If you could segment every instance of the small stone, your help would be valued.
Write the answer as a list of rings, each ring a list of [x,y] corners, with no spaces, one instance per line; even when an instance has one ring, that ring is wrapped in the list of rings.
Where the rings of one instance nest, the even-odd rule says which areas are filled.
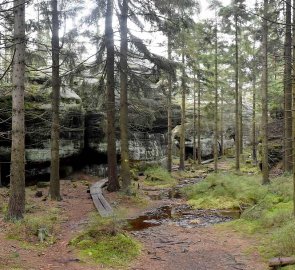
[[[189,222],[191,224],[199,224],[202,222],[198,219],[194,219]]]

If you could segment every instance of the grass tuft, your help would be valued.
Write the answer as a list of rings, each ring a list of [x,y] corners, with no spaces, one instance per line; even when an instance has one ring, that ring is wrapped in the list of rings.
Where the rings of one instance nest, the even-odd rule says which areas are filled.
[[[151,186],[156,186],[161,188],[174,186],[175,185],[177,184],[177,180],[171,176],[171,175],[168,171],[161,167],[149,167],[144,173],[146,177],[144,184]]]
[[[261,187],[257,177],[253,176],[240,176],[230,173],[225,174],[223,173],[218,174],[211,174],[203,181],[191,187],[184,188],[183,191],[188,199],[190,204],[197,208],[217,208],[221,209],[238,208],[242,209],[254,205],[265,197],[267,193],[267,187]]]
[[[91,216],[88,228],[78,236],[70,241],[70,244],[76,247],[80,252],[81,257],[89,259],[97,263],[100,263],[106,266],[115,267],[122,267],[126,266],[141,253],[141,244],[130,236],[122,232],[120,221],[113,218],[102,218],[96,214]]]
[[[197,208],[219,208],[219,209],[239,207],[243,211],[240,219],[218,226],[235,229],[240,232],[257,236],[261,243],[261,246],[257,248],[263,256],[267,258],[278,256],[295,256],[295,225],[293,213],[293,203],[292,199],[293,193],[293,181],[291,175],[284,175],[271,180],[271,184],[266,186],[260,184],[261,180],[261,176],[238,175],[231,173],[210,174],[203,182],[197,184],[192,187],[184,188],[183,191],[189,200],[190,204]]]

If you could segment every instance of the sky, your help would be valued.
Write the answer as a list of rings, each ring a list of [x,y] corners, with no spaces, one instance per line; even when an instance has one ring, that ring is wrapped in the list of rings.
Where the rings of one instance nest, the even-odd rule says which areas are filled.
[[[156,33],[152,35],[144,32],[140,32],[138,28],[129,21],[129,27],[134,30],[135,35],[145,40],[149,45],[153,52],[165,56],[167,55],[167,38],[161,33]],[[200,2],[201,10],[200,14],[199,14],[194,17],[195,21],[211,18],[214,16],[214,12],[208,9],[209,4],[209,0],[199,0]],[[94,3],[90,0],[85,0],[85,4],[86,8],[82,11],[78,17],[84,16],[90,13],[93,8]],[[36,11],[30,6],[27,11],[27,18],[34,18],[36,15]],[[256,0],[247,0],[247,9],[253,6]],[[230,4],[231,0],[219,0],[223,6]],[[69,30],[73,27],[73,23],[68,19],[66,28]],[[114,18],[114,26],[118,25],[118,21]],[[101,31],[103,31],[104,26],[104,22],[102,20]],[[115,37],[118,41],[119,36]],[[91,46],[89,43],[87,46]],[[85,40],[86,44],[88,42]],[[62,33],[62,28],[61,31]]]

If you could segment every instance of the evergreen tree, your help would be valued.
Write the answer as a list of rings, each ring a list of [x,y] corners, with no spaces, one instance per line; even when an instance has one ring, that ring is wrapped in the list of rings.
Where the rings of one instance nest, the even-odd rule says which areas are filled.
[[[14,0],[13,4],[14,4],[13,10],[14,14],[14,48],[15,50],[13,62],[13,70],[12,81],[13,85],[12,100],[12,136],[11,159],[10,188],[9,207],[8,215],[10,219],[22,219],[25,211],[25,133],[24,112],[25,68],[25,49],[26,45],[25,26],[25,0]]]
[[[60,78],[59,69],[60,65],[59,60],[60,51],[59,38],[59,26],[58,9],[58,5],[57,0],[51,0],[52,14],[52,115],[51,138],[51,160],[50,183],[50,195],[51,199],[56,200],[61,200],[60,189],[59,162],[60,164],[59,155],[59,149],[60,127],[59,111],[60,101]]]
[[[105,21],[105,34],[107,54],[106,64],[107,86],[106,84],[107,94],[107,145],[108,167],[108,177],[109,181],[108,190],[112,192],[118,191],[120,187],[117,175],[116,145],[115,128],[115,79],[114,68],[115,54],[114,45],[113,20],[113,0],[107,0],[106,14]]]

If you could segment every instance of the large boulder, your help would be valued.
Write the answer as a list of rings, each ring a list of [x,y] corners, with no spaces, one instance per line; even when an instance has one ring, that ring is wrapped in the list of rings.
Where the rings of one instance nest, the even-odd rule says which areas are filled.
[[[129,128],[129,151],[131,160],[147,160],[149,161],[162,159],[166,155],[167,141],[167,110],[164,102],[160,100],[143,99],[134,101],[128,109],[129,117],[128,130]],[[106,154],[107,150],[106,123],[106,116],[104,112],[100,111],[88,111],[86,114],[85,129],[85,134],[86,148],[93,150],[101,154]],[[175,105],[173,108],[173,125],[179,124],[180,118],[180,107]],[[116,147],[118,155],[120,155],[120,134],[119,127],[117,124],[116,129]],[[117,101],[116,104],[120,104]]]

